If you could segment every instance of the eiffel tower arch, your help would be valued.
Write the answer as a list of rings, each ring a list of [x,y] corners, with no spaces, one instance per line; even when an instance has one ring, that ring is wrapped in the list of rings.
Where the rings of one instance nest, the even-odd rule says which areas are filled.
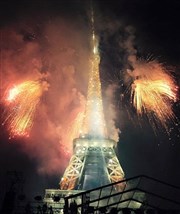
[[[83,138],[78,138],[73,141],[74,145],[74,152],[70,160],[68,167],[67,167],[63,176],[60,182],[60,189],[65,190],[86,190],[91,189],[111,183],[119,181],[124,179],[124,173],[117,157],[114,150],[114,147],[117,143],[111,139],[92,138],[82,137]],[[118,186],[117,189],[121,189]]]

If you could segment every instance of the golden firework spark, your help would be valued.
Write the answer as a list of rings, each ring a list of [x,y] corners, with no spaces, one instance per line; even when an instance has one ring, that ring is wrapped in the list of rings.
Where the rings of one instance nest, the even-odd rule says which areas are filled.
[[[133,81],[131,88],[131,96],[132,102],[137,111],[138,115],[142,115],[144,112],[150,119],[153,114],[154,119],[158,119],[165,128],[168,120],[173,120],[174,114],[172,108],[172,104],[176,101],[177,91],[177,87],[172,77],[164,67],[163,65],[154,60],[148,62],[144,61],[140,61],[135,65],[135,69],[131,72],[128,72],[131,77],[132,75]]]
[[[7,113],[6,117],[3,123],[4,124],[8,124],[8,128],[10,133],[10,138],[16,136],[24,136],[28,137],[31,129],[33,125],[33,121],[37,105],[39,104],[40,98],[42,95],[44,90],[47,90],[48,86],[47,82],[45,81],[26,81],[22,83],[15,86],[8,91],[7,96],[5,99],[5,102],[8,110]]]

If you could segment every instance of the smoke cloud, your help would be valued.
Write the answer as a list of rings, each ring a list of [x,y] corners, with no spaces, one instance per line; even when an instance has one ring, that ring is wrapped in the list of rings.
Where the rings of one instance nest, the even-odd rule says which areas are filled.
[[[56,174],[60,174],[64,169],[72,151],[72,136],[69,128],[80,112],[84,111],[84,106],[88,74],[89,69],[88,64],[89,51],[88,40],[88,32],[85,24],[82,20],[74,21],[63,18],[52,18],[51,20],[38,23],[38,24],[31,20],[26,20],[6,26],[1,28],[2,39],[0,41],[1,51],[1,100],[3,100],[3,96],[7,88],[27,80],[34,80],[45,77],[49,85],[49,90],[45,92],[41,98],[41,102],[37,109],[34,125],[29,139],[24,140],[22,148],[25,153],[31,158],[38,162],[38,169],[39,173]],[[75,132],[73,137],[78,137],[76,132]]]
[[[107,98],[106,101],[107,102],[106,106],[105,113],[107,124],[108,135],[109,137],[117,142],[119,141],[119,139],[120,129],[116,127],[115,121],[117,120],[117,110],[114,103],[115,99],[115,91],[117,90],[118,86],[119,85],[113,84],[109,84],[105,92],[106,98]]]

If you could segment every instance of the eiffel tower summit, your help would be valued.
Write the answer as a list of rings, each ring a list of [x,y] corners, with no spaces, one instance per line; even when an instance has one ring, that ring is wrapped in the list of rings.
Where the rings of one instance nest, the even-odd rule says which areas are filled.
[[[117,157],[114,149],[116,145],[116,142],[108,137],[105,119],[104,117],[103,106],[100,77],[99,70],[100,56],[98,50],[98,42],[97,37],[95,33],[94,26],[94,15],[92,9],[91,22],[91,28],[92,32],[91,39],[91,52],[89,78],[87,94],[87,99],[82,130],[80,137],[73,140],[73,154],[65,171],[63,176],[60,181],[59,186],[60,184],[59,190],[55,190],[47,189],[45,196],[45,201],[49,203],[48,198],[52,198],[51,196],[61,193],[65,195],[78,193],[78,192],[92,189],[109,184],[120,181],[124,179],[124,173]],[[116,191],[120,191],[124,186],[120,185],[116,187]]]

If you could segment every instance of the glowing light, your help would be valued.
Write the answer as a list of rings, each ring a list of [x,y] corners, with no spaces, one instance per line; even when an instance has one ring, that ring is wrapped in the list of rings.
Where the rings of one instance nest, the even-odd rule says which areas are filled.
[[[94,32],[93,26],[92,28],[92,50],[91,65],[91,69],[89,75],[89,79],[87,96],[87,100],[85,113],[84,117],[83,130],[82,134],[86,135],[87,134],[94,136],[105,137],[106,135],[106,127],[104,117],[102,99],[101,89],[101,85],[99,73],[99,67],[100,57],[98,51],[98,42]]]
[[[16,98],[19,93],[19,91],[17,87],[12,87],[14,88],[10,89],[8,95],[6,99],[7,101],[11,102],[16,99]]]
[[[92,53],[90,63],[91,63],[91,67],[89,75],[87,98],[86,107],[84,116],[83,129],[82,134],[87,135],[98,137],[106,137],[107,133],[104,117],[102,99],[101,89],[101,85],[99,71],[99,66],[100,58],[98,50],[98,40],[95,33],[94,24],[94,12],[92,7],[91,22],[92,26],[92,38],[91,36]]]
[[[8,125],[8,129],[10,133],[10,138],[16,136],[24,136],[28,137],[31,129],[33,125],[33,121],[37,105],[39,104],[40,98],[42,95],[44,90],[47,90],[48,86],[47,82],[43,81],[26,81],[22,83],[18,85],[17,85],[10,89],[5,100],[5,104],[7,108],[6,117],[3,123]]]
[[[163,65],[155,61],[151,61],[147,62],[143,61],[137,62],[137,64],[133,72],[127,72],[133,77],[133,82],[131,85],[131,94],[132,102],[137,111],[138,114],[141,115],[144,113],[148,116],[149,120],[153,117],[156,120],[160,121],[162,125],[166,128],[168,120],[173,120],[174,114],[172,109],[172,105],[176,100],[177,88],[172,77],[168,72],[163,66]]]

